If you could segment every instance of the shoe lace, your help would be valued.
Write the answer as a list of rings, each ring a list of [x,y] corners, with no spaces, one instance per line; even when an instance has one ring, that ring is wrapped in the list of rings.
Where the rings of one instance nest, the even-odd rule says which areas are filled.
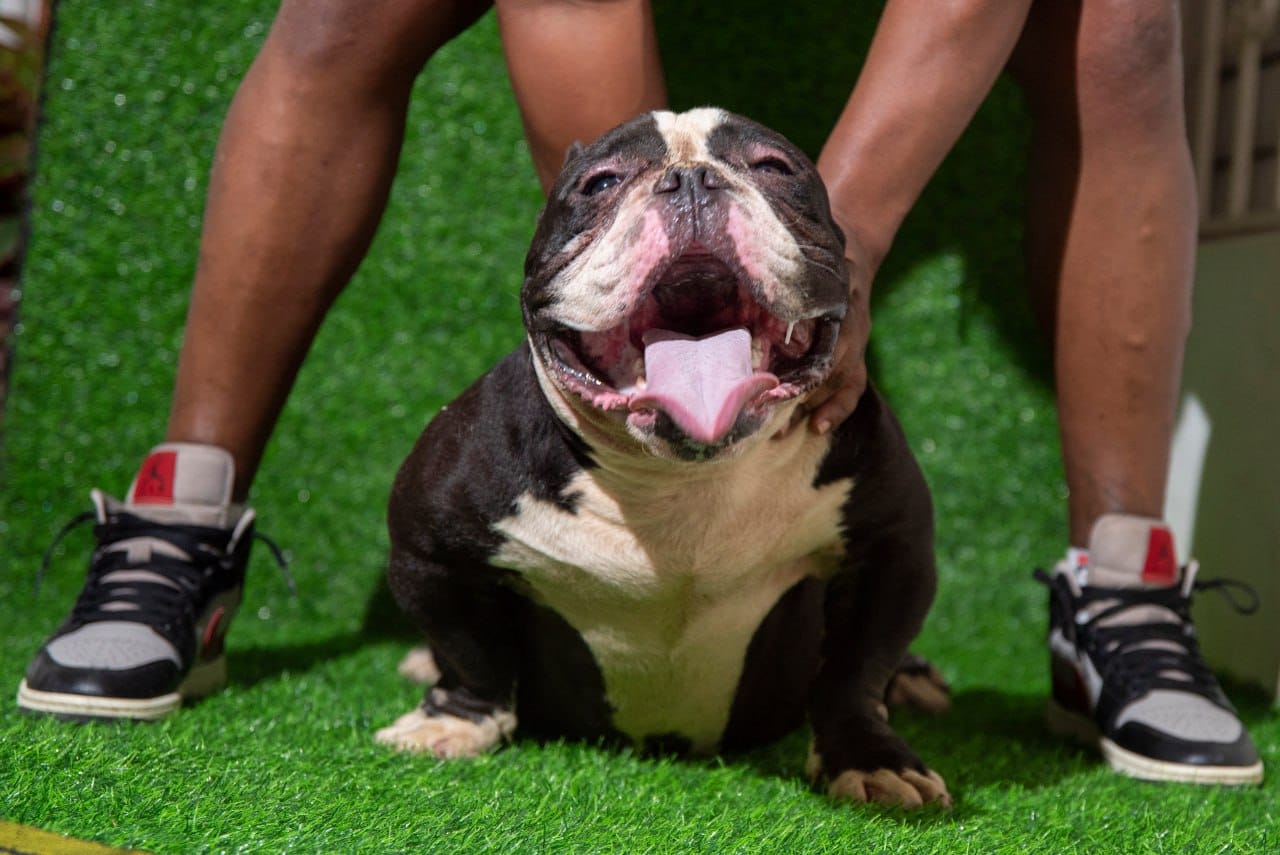
[[[1104,684],[1126,686],[1134,697],[1159,687],[1192,692],[1213,698],[1220,693],[1215,676],[1203,659],[1190,614],[1192,595],[1199,591],[1218,590],[1237,613],[1247,615],[1256,612],[1260,602],[1255,588],[1237,579],[1194,580],[1188,593],[1179,585],[1156,588],[1116,588],[1087,585],[1075,592],[1060,573],[1052,576],[1038,568],[1034,578],[1047,585],[1067,615],[1073,615],[1077,641],[1088,653]],[[1162,617],[1145,621],[1110,621],[1133,610],[1154,607]],[[1194,561],[1183,572],[1195,574]]]
[[[71,621],[78,623],[128,616],[128,620],[158,627],[170,624],[175,618],[193,621],[194,596],[211,573],[230,566],[235,533],[193,525],[159,524],[123,511],[108,513],[105,520],[93,526],[97,545],[91,557],[87,580],[72,611]],[[95,511],[86,511],[74,517],[60,529],[45,552],[33,585],[37,596],[59,543],[77,527],[97,518]],[[148,538],[168,543],[186,558],[153,550],[144,568],[138,567],[121,543],[136,538]],[[268,547],[293,596],[298,592],[282,550],[274,540],[254,530],[252,537]]]

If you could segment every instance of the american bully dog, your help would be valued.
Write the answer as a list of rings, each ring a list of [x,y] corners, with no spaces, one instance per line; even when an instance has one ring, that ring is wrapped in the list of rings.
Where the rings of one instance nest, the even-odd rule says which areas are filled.
[[[433,418],[397,476],[391,499],[389,582],[398,602],[426,635],[440,673],[422,705],[376,735],[383,743],[448,758],[477,755],[521,733],[616,741],[661,751],[726,752],[774,740],[808,721],[812,731],[809,773],[836,798],[915,805],[950,801],[945,785],[889,726],[883,704],[887,687],[925,616],[935,590],[932,513],[927,486],[890,408],[870,385],[850,418],[826,436],[806,429],[800,407],[828,374],[849,288],[842,233],[832,219],[824,186],[808,158],[779,134],[737,115],[708,108],[644,115],[569,153],[532,238],[521,295],[527,341]]]

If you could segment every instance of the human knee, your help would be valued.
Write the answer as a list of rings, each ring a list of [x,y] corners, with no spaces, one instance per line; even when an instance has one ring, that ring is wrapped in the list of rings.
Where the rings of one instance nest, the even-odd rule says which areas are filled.
[[[535,11],[541,9],[553,9],[557,7],[602,8],[625,6],[647,6],[650,0],[493,0],[494,5],[505,11]]]
[[[1180,27],[1177,6],[1175,0],[1085,0],[1077,53],[1078,94],[1083,108],[1111,114],[1119,121],[1149,122],[1155,113],[1180,107],[1181,77]]]
[[[1141,124],[1181,106],[1181,65],[1179,21],[1176,0],[1039,0],[1034,4],[1025,32],[1010,63],[1011,72],[1028,96],[1028,103],[1039,124],[1067,122],[1073,126],[1080,118],[1099,117],[1104,126],[1121,127],[1127,124]]]
[[[365,0],[356,4],[346,0],[283,0],[264,49],[288,71],[302,78],[366,80],[376,83],[414,76],[438,48],[471,25],[491,4],[490,0]]]

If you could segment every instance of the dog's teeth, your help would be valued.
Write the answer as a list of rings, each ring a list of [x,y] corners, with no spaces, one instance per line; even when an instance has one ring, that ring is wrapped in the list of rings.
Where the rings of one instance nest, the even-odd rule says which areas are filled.
[[[793,321],[788,324],[784,340],[784,345],[790,345],[792,334],[797,322]]]

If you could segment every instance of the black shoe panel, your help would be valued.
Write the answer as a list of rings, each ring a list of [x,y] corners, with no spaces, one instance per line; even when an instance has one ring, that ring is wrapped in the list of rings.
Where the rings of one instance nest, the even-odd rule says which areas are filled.
[[[1231,743],[1183,740],[1144,724],[1135,721],[1129,722],[1107,735],[1113,743],[1126,750],[1161,762],[1194,766],[1227,766],[1250,767],[1259,762],[1259,754],[1249,734],[1242,728],[1239,737]]]
[[[27,668],[26,677],[27,687],[41,692],[83,695],[111,698],[146,699],[158,697],[176,692],[183,678],[183,672],[170,660],[161,660],[129,669],[117,670],[71,667],[55,662],[42,648]]]

